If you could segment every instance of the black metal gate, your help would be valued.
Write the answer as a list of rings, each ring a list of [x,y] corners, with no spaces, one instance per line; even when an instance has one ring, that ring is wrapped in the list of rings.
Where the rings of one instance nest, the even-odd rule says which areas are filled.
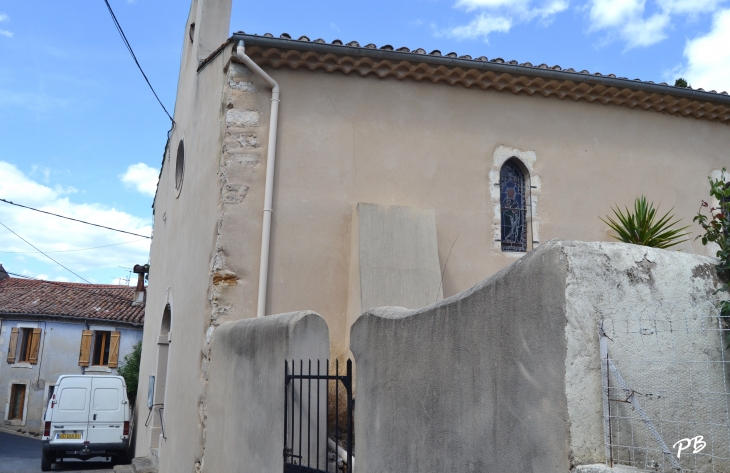
[[[310,473],[329,472],[336,473],[338,463],[335,455],[335,466],[331,467],[328,451],[333,449],[336,456],[339,449],[342,459],[340,472],[352,473],[353,432],[352,361],[347,359],[345,375],[340,375],[339,361],[335,361],[334,374],[330,374],[330,360],[322,363],[318,359],[314,368],[310,359],[306,367],[303,360],[299,360],[299,369],[297,373],[295,360],[285,361],[285,385],[284,473],[306,472]]]

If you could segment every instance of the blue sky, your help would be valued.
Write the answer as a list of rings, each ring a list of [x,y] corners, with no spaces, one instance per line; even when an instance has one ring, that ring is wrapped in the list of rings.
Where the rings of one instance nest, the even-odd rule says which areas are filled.
[[[170,121],[152,95],[117,34],[103,1],[65,2],[0,0],[0,198],[147,235],[151,233],[151,203]],[[730,90],[730,0],[419,0],[395,2],[299,1],[268,0],[264,2],[234,0],[231,31],[300,35],[317,38],[418,48],[532,62],[661,82],[685,76],[695,88]],[[0,203],[0,221],[83,277],[91,282],[110,283],[127,274],[123,268],[147,262],[149,241],[48,217]],[[190,3],[182,0],[109,0],[139,60],[167,109],[173,111],[182,37]],[[0,260],[8,271],[55,280],[80,280],[37,252],[0,226]]]

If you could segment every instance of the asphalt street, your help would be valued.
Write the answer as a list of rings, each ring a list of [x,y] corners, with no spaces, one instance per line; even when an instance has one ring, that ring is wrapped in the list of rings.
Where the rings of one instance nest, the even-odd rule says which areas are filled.
[[[41,440],[0,431],[0,473],[41,473]],[[85,462],[80,460],[68,459],[61,463],[57,463],[52,466],[52,471],[59,471],[70,473],[82,472],[87,473],[97,473],[114,471],[109,461],[97,461],[93,459]]]

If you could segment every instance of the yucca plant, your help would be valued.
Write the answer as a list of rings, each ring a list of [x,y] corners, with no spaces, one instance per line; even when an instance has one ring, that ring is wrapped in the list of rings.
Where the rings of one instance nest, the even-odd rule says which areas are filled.
[[[609,220],[600,219],[618,234],[612,238],[628,243],[658,248],[669,248],[684,242],[688,240],[689,232],[684,231],[690,226],[677,227],[682,219],[676,220],[674,215],[670,215],[673,209],[666,213],[661,218],[657,218],[658,207],[654,208],[653,203],[648,203],[643,195],[635,200],[633,213],[627,207],[625,215],[618,207],[612,209],[618,222],[609,216],[605,217]]]

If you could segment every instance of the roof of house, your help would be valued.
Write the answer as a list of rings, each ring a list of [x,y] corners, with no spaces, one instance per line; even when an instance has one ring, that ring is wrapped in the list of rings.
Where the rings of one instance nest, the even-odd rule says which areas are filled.
[[[437,50],[428,53],[423,49],[395,48],[389,44],[379,47],[371,43],[362,47],[356,40],[345,44],[338,39],[329,44],[321,39],[311,41],[306,35],[295,40],[285,33],[276,38],[268,33],[261,36],[237,32],[225,43],[243,40],[246,46],[246,54],[259,64],[277,68],[303,69],[404,79],[507,91],[517,94],[539,95],[564,99],[620,105],[682,116],[688,116],[726,123],[730,122],[730,95],[726,92],[706,91],[619,77],[614,75],[564,69],[557,65],[522,63],[495,58],[460,56],[456,53],[443,54]],[[224,48],[225,44],[201,63],[199,70]]]
[[[144,319],[144,305],[133,305],[135,288],[117,285],[102,285],[44,281],[9,277],[0,280],[0,315],[21,315],[63,317],[115,322],[142,326]]]

